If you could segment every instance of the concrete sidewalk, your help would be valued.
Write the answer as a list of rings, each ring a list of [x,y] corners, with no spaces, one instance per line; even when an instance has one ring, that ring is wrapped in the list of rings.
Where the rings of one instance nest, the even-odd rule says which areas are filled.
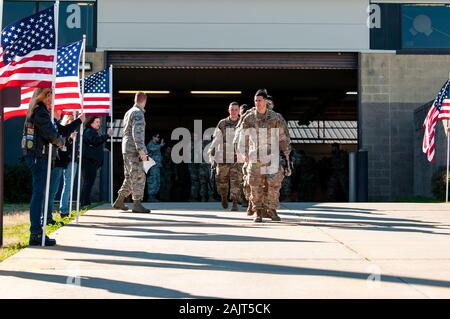
[[[155,203],[145,205],[153,210],[151,214],[120,213],[106,205],[91,211],[81,217],[78,225],[72,223],[53,233],[59,246],[50,248],[27,248],[0,264],[0,298],[213,298],[450,298],[450,206],[443,204],[391,204],[379,203],[331,204],[284,203],[280,212],[283,222],[255,224],[243,212],[230,212],[221,210],[218,203]]]

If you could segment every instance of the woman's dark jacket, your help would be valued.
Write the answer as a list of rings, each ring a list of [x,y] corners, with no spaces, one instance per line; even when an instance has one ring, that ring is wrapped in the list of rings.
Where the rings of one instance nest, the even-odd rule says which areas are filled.
[[[25,120],[31,122],[34,127],[34,135],[33,148],[27,152],[35,156],[39,157],[43,157],[48,156],[48,144],[51,143],[57,147],[63,146],[64,142],[63,138],[59,135],[57,125],[51,122],[51,116],[49,111],[47,107],[43,102],[39,102],[33,112],[29,119]]]
[[[103,151],[104,147],[104,143],[109,139],[109,135],[100,135],[97,130],[90,127],[84,131],[83,140],[83,160],[86,159],[94,161],[101,165],[104,155]]]
[[[55,161],[55,167],[67,168],[68,164],[72,161],[72,153],[73,141],[69,135],[79,128],[82,123],[80,119],[78,119],[65,126],[61,125],[59,121],[56,123],[58,127],[58,132],[66,138],[65,141],[66,150],[58,149],[58,153],[57,157]]]

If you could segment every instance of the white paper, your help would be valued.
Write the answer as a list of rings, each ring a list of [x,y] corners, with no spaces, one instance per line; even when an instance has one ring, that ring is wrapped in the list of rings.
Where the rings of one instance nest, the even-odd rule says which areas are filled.
[[[150,157],[149,156],[147,161],[143,161],[143,165],[145,173],[146,174],[147,174],[151,167],[155,165],[156,164],[154,160]]]

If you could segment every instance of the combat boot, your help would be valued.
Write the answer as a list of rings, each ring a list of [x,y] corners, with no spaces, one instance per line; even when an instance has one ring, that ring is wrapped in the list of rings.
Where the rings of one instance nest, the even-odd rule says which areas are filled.
[[[268,209],[267,212],[270,216],[267,217],[272,219],[272,221],[281,221],[281,219],[278,215],[275,209]]]
[[[248,204],[248,206],[246,212],[247,210],[247,215],[250,216],[254,215],[255,211],[254,212],[253,207],[250,201]]]
[[[256,212],[256,216],[253,221],[256,222],[262,222],[262,214],[263,216],[264,209],[257,209]]]
[[[239,211],[237,198],[233,198],[231,211]]]
[[[125,205],[124,200],[125,202],[125,197],[123,195],[119,195],[115,202],[114,201],[113,208],[118,209],[125,211],[127,211],[129,208]]]
[[[226,196],[221,196],[221,202],[222,206],[224,209],[228,208],[228,200]]]
[[[265,218],[272,218],[272,214],[270,210],[270,209],[265,208],[263,211],[263,213],[262,217]]]
[[[145,209],[147,208],[143,207],[140,200],[133,200],[133,207],[132,212],[135,213],[149,213],[151,212],[150,209]]]

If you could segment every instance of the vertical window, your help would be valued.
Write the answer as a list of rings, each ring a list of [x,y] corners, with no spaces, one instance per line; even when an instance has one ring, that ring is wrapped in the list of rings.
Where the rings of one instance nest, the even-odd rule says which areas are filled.
[[[422,49],[431,49],[450,48],[450,7],[447,5],[404,5],[402,8],[402,48],[407,49],[413,48]]]

